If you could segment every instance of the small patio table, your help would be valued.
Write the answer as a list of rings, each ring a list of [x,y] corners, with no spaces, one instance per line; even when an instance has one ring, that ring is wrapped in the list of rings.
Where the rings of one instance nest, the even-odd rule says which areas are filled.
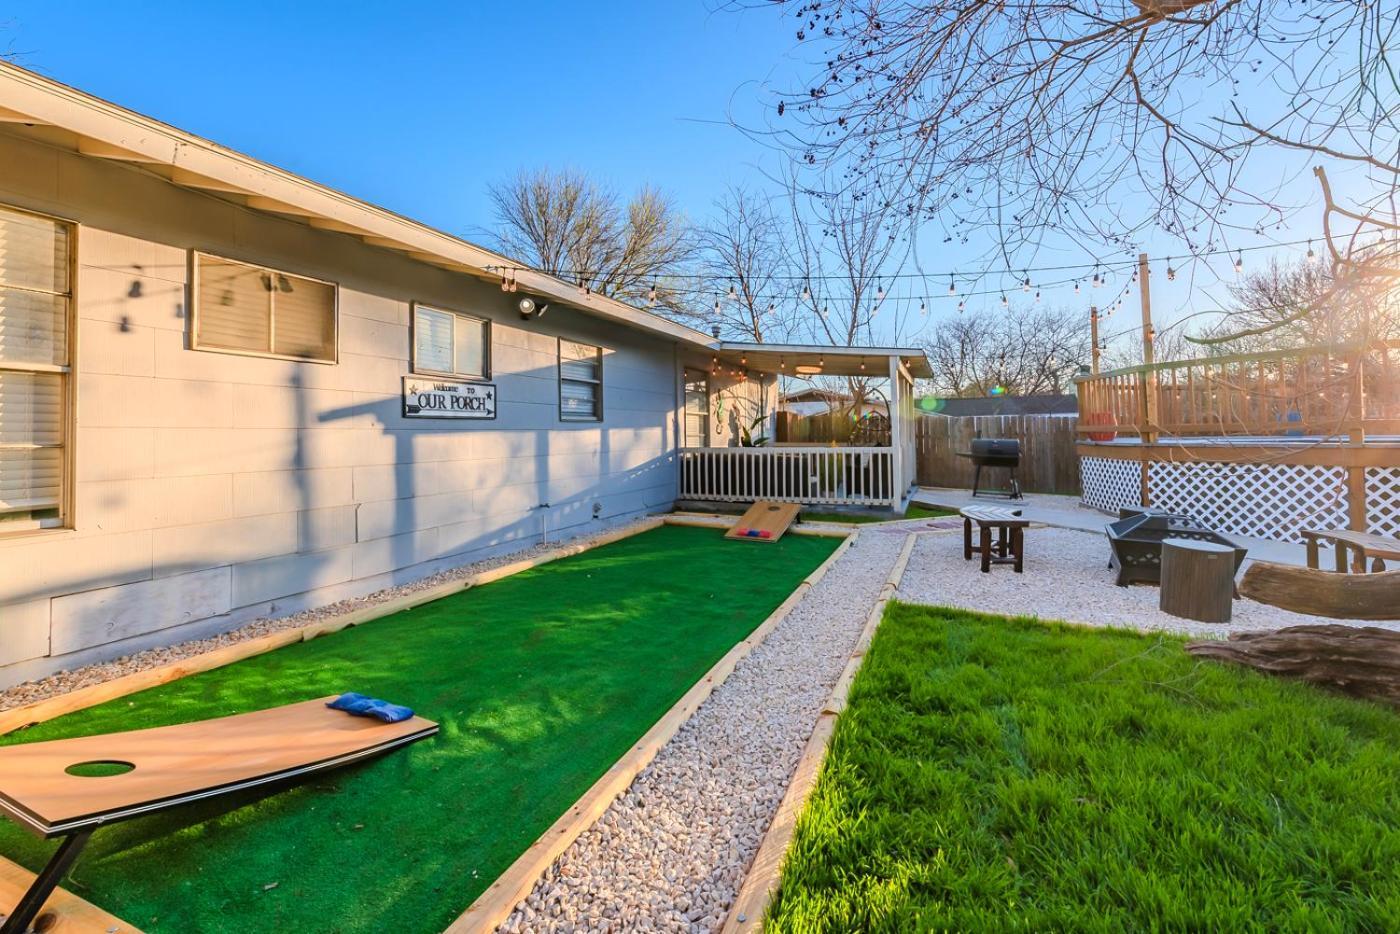
[[[992,564],[1012,564],[1015,573],[1022,573],[1023,567],[1024,539],[1023,530],[1029,526],[1029,520],[1022,517],[1021,511],[998,507],[970,506],[958,511],[964,522],[964,560],[971,560],[974,553],[981,554],[981,572],[988,573]],[[979,546],[974,546],[972,540],[972,527],[975,522],[979,530]],[[997,531],[997,541],[993,543],[992,532]]]

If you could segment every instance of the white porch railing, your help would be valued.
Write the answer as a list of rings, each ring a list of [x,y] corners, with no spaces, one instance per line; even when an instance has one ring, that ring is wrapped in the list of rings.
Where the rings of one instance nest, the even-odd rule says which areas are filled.
[[[784,446],[752,448],[686,448],[680,450],[680,498],[688,500],[747,501],[762,499],[812,504],[879,506],[896,504],[893,474],[893,449],[885,447],[863,447]]]

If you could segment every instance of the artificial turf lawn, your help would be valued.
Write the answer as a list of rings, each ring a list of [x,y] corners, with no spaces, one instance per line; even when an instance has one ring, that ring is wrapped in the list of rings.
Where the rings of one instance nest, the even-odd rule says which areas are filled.
[[[837,539],[790,535],[775,543],[729,542],[716,530],[663,527],[370,623],[197,675],[36,726],[0,742],[34,741],[206,719],[352,690],[406,704],[442,725],[438,736],[242,806],[195,806],[98,830],[66,884],[74,892],[147,931],[441,931],[731,647],[758,626],[839,543]],[[0,823],[0,853],[36,869],[52,850],[7,821]]]
[[[1075,627],[892,603],[855,680],[812,797],[800,819],[767,931],[1400,930],[1400,720],[1394,711],[1303,685],[1188,657],[1178,638]]]

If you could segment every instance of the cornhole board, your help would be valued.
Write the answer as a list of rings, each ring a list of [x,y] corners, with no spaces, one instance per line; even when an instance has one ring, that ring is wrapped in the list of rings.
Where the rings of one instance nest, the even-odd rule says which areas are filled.
[[[301,780],[436,734],[439,725],[418,716],[392,724],[327,708],[333,696],[223,718],[147,729],[0,747],[0,811],[44,839],[63,837],[61,845],[0,928],[0,934],[19,934],[27,929],[97,827],[284,780]],[[97,764],[131,768],[118,774],[73,774],[69,769]]]
[[[798,516],[800,509],[799,504],[758,501],[753,504],[724,537],[737,540],[774,542],[781,538]]]

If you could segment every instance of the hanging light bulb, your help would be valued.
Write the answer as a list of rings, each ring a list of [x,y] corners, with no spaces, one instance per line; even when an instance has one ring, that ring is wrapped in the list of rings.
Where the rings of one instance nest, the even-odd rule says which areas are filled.
[[[727,296],[730,301],[735,301],[737,298],[737,294],[735,285],[731,282]]]
[[[654,280],[649,290],[647,298],[649,306],[655,306],[657,299],[657,290],[655,281]]]
[[[1030,279],[1028,275],[1024,278],[1022,286],[1023,292],[1029,293],[1032,287]]]
[[[775,313],[775,303],[770,302],[767,308],[767,314],[771,315]]]
[[[1234,264],[1234,269],[1237,274],[1242,273],[1243,269],[1243,265],[1242,250],[1239,250]]]
[[[877,279],[877,287],[876,298],[877,302],[882,302],[885,297],[885,291]]]
[[[747,363],[746,355],[741,355],[741,358],[740,363],[744,365],[748,364]]]
[[[954,279],[950,274],[950,281],[948,289],[948,295],[952,296],[956,295],[956,288]]]
[[[1041,299],[1041,293],[1038,289],[1035,294],[1034,302],[1039,303]]]
[[[926,299],[922,299],[919,308],[919,312],[922,317],[927,315]]]
[[[1095,271],[1092,281],[1092,287],[1097,288],[1101,287],[1102,283],[1102,280],[1099,273]]]
[[[822,317],[828,317],[828,306],[823,305],[821,312]]]
[[[1080,293],[1080,286],[1077,280],[1074,284],[1074,294],[1079,295]]]
[[[804,283],[803,289],[801,295],[802,300],[807,301],[811,299],[811,295],[810,288],[808,284]]]
[[[785,358],[780,357],[780,370],[785,370]]]
[[[721,301],[717,298],[714,303],[713,310],[715,315],[718,316],[721,311]]]
[[[1308,248],[1305,259],[1309,262],[1316,262],[1317,257],[1312,245],[1312,240],[1308,240]]]
[[[965,300],[960,300],[958,304],[958,311],[962,313],[965,309]]]
[[[860,368],[863,372],[866,368],[865,361],[862,356],[860,363]]]
[[[1176,271],[1174,267],[1169,263],[1167,269],[1167,277],[1169,281],[1174,281],[1176,278]]]
[[[1001,296],[1001,304],[1003,308],[1009,307],[1009,302],[1004,292]]]

